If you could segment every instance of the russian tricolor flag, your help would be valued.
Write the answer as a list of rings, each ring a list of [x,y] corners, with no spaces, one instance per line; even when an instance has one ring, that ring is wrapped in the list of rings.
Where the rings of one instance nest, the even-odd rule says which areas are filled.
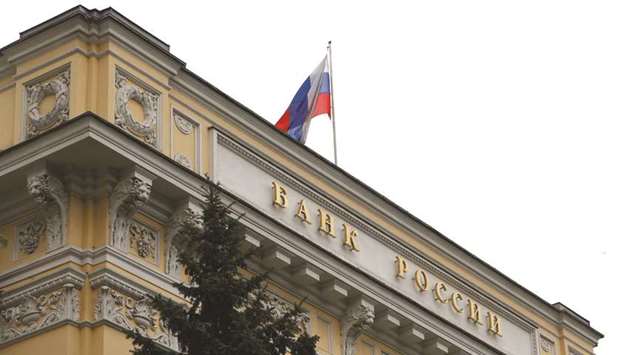
[[[304,82],[295,95],[290,105],[276,124],[276,128],[301,143],[305,143],[309,129],[310,121],[313,117],[323,114],[328,114],[331,118],[330,91],[330,79],[327,64],[327,57],[325,57],[320,64]]]

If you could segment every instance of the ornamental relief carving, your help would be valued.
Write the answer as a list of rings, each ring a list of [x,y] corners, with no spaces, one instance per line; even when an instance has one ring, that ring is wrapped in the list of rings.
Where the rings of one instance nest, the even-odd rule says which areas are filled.
[[[121,250],[125,251],[129,251],[129,227],[132,222],[131,219],[138,209],[146,203],[150,196],[152,184],[152,180],[144,175],[136,172],[134,172],[120,181],[115,187],[110,197],[110,203],[109,214],[110,224],[109,229],[111,234],[110,239],[111,245]]]
[[[28,291],[3,300],[0,304],[0,344],[25,336],[63,321],[78,321],[80,317],[80,297],[78,289],[81,285],[70,276],[62,277]]]
[[[146,260],[152,263],[156,263],[157,262],[159,238],[159,233],[148,227],[135,221],[130,221],[128,230],[129,234],[129,251],[137,256]]]
[[[154,146],[157,146],[157,137],[159,113],[160,107],[159,101],[160,95],[141,88],[130,82],[128,78],[117,70],[115,80],[116,93],[115,102],[115,123],[124,129],[140,137],[147,143]],[[131,100],[135,101],[143,107],[144,116],[142,120],[137,120],[130,111],[128,105]]]
[[[39,134],[67,120],[69,116],[69,100],[70,72],[68,68],[50,80],[27,85],[25,90],[26,112],[27,120],[26,125],[27,137],[29,138]],[[48,113],[42,114],[40,110],[40,106],[43,100],[49,96],[54,96],[55,99],[53,108]]]
[[[174,155],[174,160],[186,168],[191,169],[192,169],[192,164],[188,158],[185,155],[178,153]]]
[[[541,336],[540,340],[540,344],[543,355],[553,355],[555,354],[553,342],[546,338]]]
[[[31,221],[21,225],[17,227],[17,242],[16,244],[18,249],[17,252],[22,255],[28,255],[33,254],[38,247],[39,246],[39,242],[45,231],[45,225],[44,221],[37,219]]]
[[[27,181],[27,190],[39,206],[41,215],[45,225],[45,234],[47,238],[47,249],[50,251],[60,247],[64,244],[67,227],[68,195],[61,181],[57,178],[51,175],[44,169],[28,176]],[[36,249],[34,238],[25,235],[23,239],[26,243],[24,251],[28,252],[33,247]],[[38,228],[32,228],[30,232],[36,232]],[[36,244],[39,244],[37,239]]]
[[[187,202],[176,210],[170,220],[166,236],[166,265],[165,269],[166,273],[178,279],[181,273],[181,266],[178,260],[178,251],[180,247],[178,244],[179,236],[186,233],[199,233],[202,229],[203,225],[201,212],[197,204],[191,202]]]
[[[144,336],[152,339],[158,343],[174,350],[178,350],[178,344],[177,340],[166,327],[164,323],[159,316],[158,312],[153,309],[148,298],[145,294],[134,293],[130,295],[114,289],[107,285],[103,285],[99,288],[97,299],[95,306],[95,321],[106,320],[124,329],[137,332]]]
[[[193,132],[195,125],[189,120],[174,110],[173,114],[175,125],[180,132],[185,135],[189,135]]]
[[[371,326],[374,322],[374,311],[373,307],[362,302],[359,305],[349,308],[342,323],[342,346],[344,355],[356,355],[354,344],[361,334]]]

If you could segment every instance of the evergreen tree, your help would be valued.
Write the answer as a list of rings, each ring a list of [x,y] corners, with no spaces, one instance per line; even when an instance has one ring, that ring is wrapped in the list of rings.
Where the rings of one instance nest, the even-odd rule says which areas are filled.
[[[152,298],[153,307],[159,312],[165,326],[178,337],[181,352],[190,355],[316,355],[315,345],[319,337],[307,335],[301,321],[305,317],[298,303],[284,312],[275,306],[272,298],[265,290],[266,274],[252,276],[242,275],[242,270],[247,270],[244,255],[240,247],[245,235],[245,228],[237,219],[230,216],[230,207],[223,204],[219,195],[219,186],[209,182],[206,189],[202,215],[203,227],[201,233],[180,233],[179,262],[184,266],[189,282],[174,284],[189,304],[180,304],[159,295]],[[158,345],[152,340],[134,332],[129,335],[133,340],[135,355],[171,355],[175,353]]]

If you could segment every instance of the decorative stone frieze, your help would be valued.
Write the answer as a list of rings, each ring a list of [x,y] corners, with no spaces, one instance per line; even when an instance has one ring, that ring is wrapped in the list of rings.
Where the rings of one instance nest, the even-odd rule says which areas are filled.
[[[64,321],[80,321],[80,290],[83,284],[83,279],[72,274],[65,274],[20,292],[8,295],[0,300],[0,344],[12,341],[50,327]]]
[[[171,349],[178,351],[178,341],[165,326],[158,313],[151,305],[148,295],[144,292],[130,285],[124,280],[108,274],[102,274],[95,277],[91,280],[91,286],[97,290],[97,296],[94,313],[94,317],[96,321],[106,321],[126,330],[135,331],[139,332],[143,336],[148,337],[160,344]]]
[[[117,70],[115,80],[116,93],[115,102],[115,123],[124,129],[138,136],[150,145],[157,146],[158,125],[160,106],[159,102],[160,98],[159,94],[152,92],[151,91],[137,86],[128,79],[127,76]],[[137,120],[131,113],[128,105],[131,100],[135,101],[143,107],[144,116],[142,120]]]
[[[174,155],[174,160],[183,166],[189,169],[192,169],[192,164],[189,159],[185,155],[178,153]]]
[[[69,67],[48,81],[41,81],[26,86],[25,95],[26,93],[26,129],[28,138],[39,134],[67,120],[69,116],[69,102],[70,72]],[[55,98],[54,106],[48,113],[44,114],[40,113],[40,103],[47,97],[53,95]]]
[[[202,230],[203,225],[201,211],[197,203],[188,200],[181,205],[173,214],[168,225],[168,230],[166,236],[166,273],[176,278],[179,278],[181,269],[180,265],[177,260],[179,247],[177,243],[179,234],[186,233],[197,233]]]
[[[133,215],[148,201],[151,191],[153,179],[151,175],[143,170],[136,167],[131,173],[120,181],[115,187],[110,196],[109,219],[110,242],[112,246],[124,251],[128,251],[129,247],[129,228]]]
[[[342,349],[344,355],[355,355],[355,349],[354,344],[361,334],[371,326],[374,322],[374,307],[370,304],[362,300],[357,301],[347,311],[344,318],[341,323],[342,339]]]
[[[40,239],[45,231],[45,222],[39,219],[35,219],[17,227],[17,248],[19,253],[27,255],[32,254],[38,248]]]
[[[64,244],[67,233],[68,193],[66,192],[62,183],[59,179],[53,176],[48,172],[47,168],[43,167],[27,177],[27,190],[40,207],[40,213],[45,223],[45,231],[49,251],[59,248]]]
[[[193,123],[182,115],[175,111],[173,111],[173,114],[175,125],[180,132],[185,135],[189,135],[192,133],[195,126]]]

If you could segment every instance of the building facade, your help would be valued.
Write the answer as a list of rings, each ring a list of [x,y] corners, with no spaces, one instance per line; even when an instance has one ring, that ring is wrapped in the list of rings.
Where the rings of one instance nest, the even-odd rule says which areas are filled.
[[[337,167],[283,135],[269,123],[187,69],[184,62],[169,52],[169,46],[114,10],[92,10],[76,7],[24,32],[0,52],[0,253],[0,355],[128,355],[132,345],[121,330],[136,329],[168,348],[177,349],[177,342],[145,301],[145,295],[159,293],[182,302],[172,284],[185,277],[176,260],[175,236],[182,227],[199,228],[200,199],[206,175],[221,184],[248,231],[244,247],[256,251],[248,265],[256,272],[271,269],[270,292],[284,304],[306,298],[307,330],[320,336],[318,348],[321,355],[488,354],[535,355],[592,355],[602,334],[590,327],[589,322],[563,305],[547,303]]]

